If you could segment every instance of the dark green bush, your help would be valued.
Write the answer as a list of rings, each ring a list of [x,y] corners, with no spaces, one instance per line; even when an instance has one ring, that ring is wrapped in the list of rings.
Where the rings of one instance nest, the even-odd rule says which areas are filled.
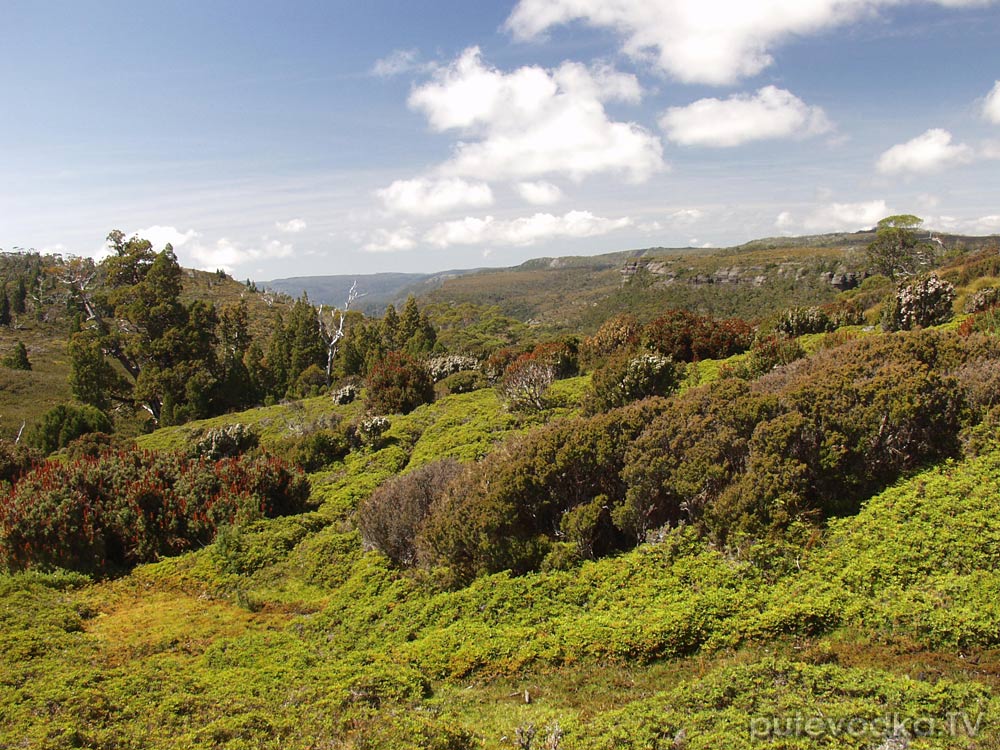
[[[684,372],[684,366],[674,362],[670,357],[647,353],[619,353],[592,374],[591,397],[588,406],[592,411],[603,411],[623,406],[628,403],[652,396],[667,396],[676,389]]]
[[[836,324],[822,308],[816,307],[803,308],[797,307],[788,309],[783,312],[775,326],[775,330],[787,336],[794,337],[806,334],[824,333],[836,329]]]
[[[460,371],[448,376],[441,382],[446,393],[451,394],[458,394],[471,392],[487,386],[484,377],[479,373],[475,371]]]
[[[16,343],[12,352],[3,358],[2,365],[10,369],[26,371],[30,371],[32,367],[28,357],[27,350],[24,344],[19,339]]]
[[[88,433],[109,433],[114,429],[111,421],[104,413],[92,406],[79,406],[68,404],[60,404],[44,414],[41,419],[26,435],[26,442],[46,454],[50,454],[65,447],[81,436]]]

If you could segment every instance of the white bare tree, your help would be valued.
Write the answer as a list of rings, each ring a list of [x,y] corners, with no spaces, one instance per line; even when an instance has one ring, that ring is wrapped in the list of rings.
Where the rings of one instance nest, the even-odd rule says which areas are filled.
[[[357,291],[357,281],[354,281],[349,291],[343,310],[332,309],[328,314],[324,305],[320,306],[317,314],[321,332],[327,350],[326,383],[328,387],[331,383],[333,364],[337,354],[340,342],[346,334],[344,330],[346,315],[352,304],[365,295]]]

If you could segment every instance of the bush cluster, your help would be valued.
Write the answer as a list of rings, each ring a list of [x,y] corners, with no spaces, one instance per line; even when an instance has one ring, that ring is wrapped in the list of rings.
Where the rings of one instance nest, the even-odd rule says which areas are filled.
[[[689,362],[706,359],[722,359],[745,351],[753,343],[754,331],[749,324],[738,318],[719,320],[682,310],[672,310],[644,327],[641,336],[642,345],[649,350],[681,362]]]
[[[1000,344],[986,337],[949,338],[932,331],[853,339],[754,380],[724,378],[667,399],[651,398],[595,416],[556,423],[513,438],[475,465],[431,502],[423,522],[405,527],[422,564],[447,568],[456,583],[503,569],[519,573],[545,567],[562,567],[576,559],[599,556],[635,545],[663,526],[690,525],[720,543],[743,545],[742,539],[778,534],[800,522],[815,523],[825,517],[855,513],[862,501],[909,471],[960,452],[960,432],[993,403],[994,378],[982,374],[1000,360]],[[973,398],[982,406],[975,413],[965,405]]]
[[[802,307],[791,308],[784,311],[775,326],[776,331],[790,337],[796,337],[802,335],[828,332],[833,330],[837,327],[836,323],[827,313],[824,309],[815,306],[806,308]]]
[[[310,488],[305,476],[281,460],[270,456],[244,457],[213,462],[171,453],[155,453],[134,449],[104,453],[101,457],[57,464],[50,461],[22,475],[13,486],[0,492],[0,557],[8,569],[60,567],[100,576],[124,572],[136,565],[193,549],[210,542],[220,527],[258,519],[301,512],[306,509]]]

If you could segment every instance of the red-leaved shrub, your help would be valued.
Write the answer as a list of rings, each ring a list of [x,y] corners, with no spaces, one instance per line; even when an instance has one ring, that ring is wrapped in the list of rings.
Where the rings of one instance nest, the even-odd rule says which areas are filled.
[[[32,566],[59,567],[101,575],[123,572],[138,564],[187,551],[211,542],[220,526],[305,511],[310,487],[305,475],[282,460],[269,456],[241,457],[214,462],[173,453],[156,453],[130,448],[62,464],[48,462],[23,475],[16,484],[0,493],[0,558],[9,570]]]

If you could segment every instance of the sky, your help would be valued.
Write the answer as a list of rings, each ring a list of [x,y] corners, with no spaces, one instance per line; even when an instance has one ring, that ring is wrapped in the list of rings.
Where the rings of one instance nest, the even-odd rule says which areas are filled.
[[[647,247],[727,246],[762,237],[864,229],[891,213],[916,213],[932,231],[1000,234],[1000,0],[368,0],[364,3],[314,0],[0,0],[0,247],[100,257],[112,228],[147,238],[159,249],[170,241],[182,264],[261,281],[299,275],[423,272],[516,264],[533,257],[591,254]]]

